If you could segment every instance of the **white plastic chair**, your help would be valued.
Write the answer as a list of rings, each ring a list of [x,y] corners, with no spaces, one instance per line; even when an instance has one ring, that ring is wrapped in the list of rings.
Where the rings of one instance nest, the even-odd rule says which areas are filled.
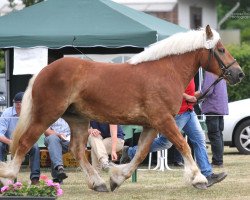
[[[157,163],[156,167],[152,169],[152,170],[156,170],[165,171],[165,169],[168,170],[172,170],[168,165],[168,151],[166,148],[165,150],[157,151]],[[151,154],[150,152],[149,157],[148,169],[151,170],[152,155],[152,152]]]

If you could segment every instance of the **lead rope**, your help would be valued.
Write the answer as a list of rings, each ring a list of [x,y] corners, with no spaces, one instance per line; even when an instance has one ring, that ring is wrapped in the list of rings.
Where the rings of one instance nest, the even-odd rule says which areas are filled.
[[[198,104],[202,102],[202,100],[203,102],[208,93],[211,89],[213,87],[223,79],[223,77],[221,76],[213,82],[202,95],[197,98],[197,100],[196,104]]]

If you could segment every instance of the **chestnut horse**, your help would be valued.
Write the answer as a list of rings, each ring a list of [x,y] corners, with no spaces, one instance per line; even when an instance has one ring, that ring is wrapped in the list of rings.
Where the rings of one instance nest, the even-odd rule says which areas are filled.
[[[46,129],[61,116],[69,123],[72,132],[70,149],[78,162],[87,178],[88,187],[96,191],[109,191],[104,181],[86,159],[84,151],[88,136],[88,124],[90,119],[115,124],[133,124],[142,125],[144,129],[139,141],[138,151],[130,163],[113,167],[110,173],[110,186],[112,191],[121,185],[133,172],[149,152],[149,148],[157,132],[164,134],[176,147],[182,154],[185,164],[185,174],[192,185],[198,188],[206,189],[207,180],[201,173],[193,159],[188,145],[176,126],[174,117],[179,111],[185,88],[201,66],[206,70],[224,78],[232,85],[240,82],[244,75],[239,65],[221,43],[219,34],[208,26],[204,29],[176,34],[153,45],[141,53],[134,56],[127,63],[121,64],[102,63],[72,58],[62,58],[45,67],[38,75],[32,78],[23,98],[22,109],[18,124],[13,134],[13,140],[11,148],[13,160],[0,164],[0,177],[13,178],[17,176],[22,162],[25,155]]]

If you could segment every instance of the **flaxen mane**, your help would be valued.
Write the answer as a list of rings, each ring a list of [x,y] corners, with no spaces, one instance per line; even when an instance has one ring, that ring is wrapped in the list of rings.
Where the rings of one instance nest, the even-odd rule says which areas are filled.
[[[132,57],[128,62],[129,63],[135,65],[146,61],[150,61],[157,60],[161,58],[166,56],[173,55],[181,54],[195,50],[200,48],[204,48],[209,49],[214,47],[219,40],[220,38],[219,34],[214,30],[212,30],[213,34],[213,38],[211,40],[207,40],[206,35],[205,29],[202,29],[198,30],[193,30],[186,32],[178,33],[154,44],[149,47],[142,52]]]

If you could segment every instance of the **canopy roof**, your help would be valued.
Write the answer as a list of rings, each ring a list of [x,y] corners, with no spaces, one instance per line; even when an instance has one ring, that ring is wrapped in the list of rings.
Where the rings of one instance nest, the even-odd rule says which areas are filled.
[[[0,17],[0,48],[17,47],[28,47],[45,46],[51,48],[60,48],[64,46],[72,46],[84,47],[103,46],[112,48],[117,47],[128,46],[145,47],[157,41],[165,38],[177,32],[186,31],[184,28],[136,10],[132,9],[109,0],[47,0],[24,9],[20,11],[13,12],[5,16]]]

